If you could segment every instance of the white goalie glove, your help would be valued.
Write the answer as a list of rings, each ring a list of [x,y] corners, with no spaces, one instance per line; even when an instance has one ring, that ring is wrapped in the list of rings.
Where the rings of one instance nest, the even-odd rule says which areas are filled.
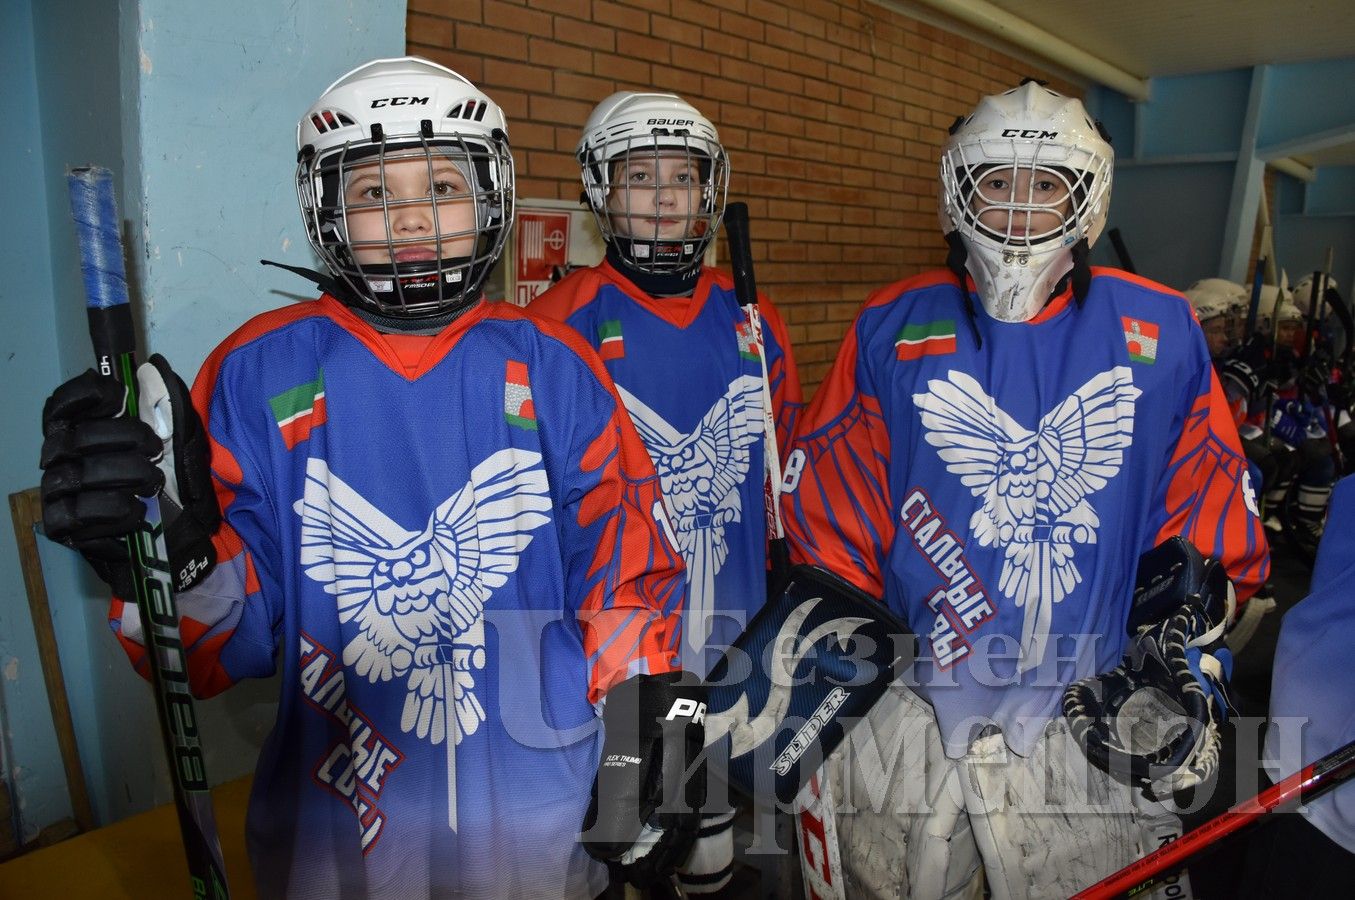
[[[1125,783],[1139,786],[1156,799],[1207,780],[1217,768],[1220,740],[1217,726],[1226,720],[1229,707],[1226,690],[1233,662],[1223,639],[1236,607],[1233,588],[1220,562],[1204,558],[1187,542],[1178,536],[1141,557],[1129,625],[1130,643],[1121,664],[1111,671],[1070,684],[1063,695],[1063,710],[1072,734],[1093,764]]]

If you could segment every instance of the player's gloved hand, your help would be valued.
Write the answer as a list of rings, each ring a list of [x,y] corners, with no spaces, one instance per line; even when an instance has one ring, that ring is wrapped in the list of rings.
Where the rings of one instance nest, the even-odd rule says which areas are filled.
[[[692,673],[673,672],[660,675],[641,674],[613,687],[607,694],[602,718],[605,734],[602,754],[580,840],[590,856],[609,863],[625,881],[644,886],[667,876],[688,856],[697,833],[706,790],[705,761],[693,768],[704,747],[705,689]]]
[[[1226,690],[1233,659],[1222,638],[1235,613],[1234,590],[1221,564],[1214,560],[1202,561],[1192,546],[1193,560],[1168,570],[1166,576],[1149,582],[1142,562],[1129,625],[1130,644],[1121,664],[1109,672],[1068,685],[1063,697],[1063,710],[1072,734],[1093,764],[1120,780],[1140,787],[1157,798],[1207,780],[1217,767],[1219,748],[1218,725],[1226,720],[1229,708]],[[1187,592],[1178,607],[1160,618],[1156,617],[1183,589]]]
[[[140,498],[159,493],[174,590],[183,591],[202,581],[216,563],[211,537],[222,520],[209,471],[209,448],[205,430],[189,399],[187,387],[158,353],[138,369],[140,418],[125,416],[123,386],[91,369],[58,387],[44,404],[40,466],[44,471],[41,484],[44,530],[49,538],[77,549],[119,597],[133,596],[130,565],[124,537],[138,528],[145,514]]]
[[[1278,404],[1272,409],[1271,430],[1272,434],[1292,447],[1300,447],[1308,437],[1310,420],[1312,416],[1312,410],[1306,402],[1298,399],[1292,399]]]

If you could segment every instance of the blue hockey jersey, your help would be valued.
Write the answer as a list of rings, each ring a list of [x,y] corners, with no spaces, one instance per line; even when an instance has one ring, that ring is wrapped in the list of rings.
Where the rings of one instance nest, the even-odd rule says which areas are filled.
[[[1267,574],[1268,554],[1247,469],[1198,325],[1182,295],[1117,270],[1097,269],[1080,307],[1066,290],[1029,323],[1004,323],[988,317],[975,296],[971,322],[956,277],[942,270],[887,286],[870,296],[847,335],[833,368],[805,415],[787,471],[787,527],[796,559],[823,565],[883,600],[921,636],[924,653],[910,676],[937,713],[948,755],[962,756],[976,732],[993,722],[1013,749],[1024,756],[1038,742],[1067,682],[1114,668],[1125,649],[1125,624],[1139,555],[1170,535],[1184,534],[1207,555],[1222,558],[1245,600]]]
[[[1355,646],[1355,476],[1337,483],[1330,500],[1328,519],[1314,567],[1309,594],[1284,615],[1272,673],[1271,720],[1292,720],[1302,728],[1301,741],[1276,741],[1277,731],[1272,731],[1265,744],[1270,776],[1278,781],[1355,739],[1355,673],[1350,664],[1351,649]],[[1316,827],[1351,853],[1355,853],[1355,785],[1347,784],[1303,807],[1302,814]],[[1281,725],[1291,739],[1299,732]]]
[[[764,490],[764,403],[759,352],[727,273],[705,266],[691,297],[651,298],[606,261],[597,266],[575,272],[531,302],[530,311],[566,322],[598,350],[659,473],[677,545],[685,561],[689,579],[689,607],[684,621],[687,667],[704,675],[765,601],[767,544]],[[800,387],[784,324],[770,301],[759,297],[771,400],[781,458],[789,453],[790,435],[801,406]]]
[[[576,843],[601,747],[595,704],[611,685],[640,671],[669,672],[677,663],[685,588],[680,558],[667,537],[658,480],[598,358],[572,331],[502,304],[481,303],[430,341],[413,373],[406,370],[388,340],[331,297],[258,316],[222,344],[203,366],[193,397],[209,432],[224,525],[217,537],[218,568],[180,601],[193,684],[200,694],[214,694],[241,678],[282,673],[278,718],[259,758],[248,819],[250,855],[262,897],[595,897],[607,884],[606,871]],[[113,623],[136,662],[143,654],[135,606],[114,601]]]

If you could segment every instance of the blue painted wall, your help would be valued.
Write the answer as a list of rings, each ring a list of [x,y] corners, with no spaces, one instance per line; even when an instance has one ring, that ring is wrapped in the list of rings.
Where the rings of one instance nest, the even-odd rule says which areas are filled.
[[[1236,176],[1237,169],[1269,148],[1319,139],[1355,138],[1355,58],[1153,79],[1150,100],[1136,104],[1106,88],[1093,89],[1087,103],[1111,133],[1118,160],[1108,228],[1120,228],[1139,273],[1181,289],[1200,277],[1220,276],[1246,281],[1251,273],[1241,272],[1253,237],[1258,191],[1246,192],[1247,180]],[[1348,290],[1355,272],[1355,167],[1319,167],[1317,181],[1308,184],[1286,174],[1273,173],[1277,199],[1271,212],[1277,260],[1292,282],[1322,266],[1329,246],[1334,249],[1333,275]],[[1108,240],[1092,250],[1094,263],[1118,264]],[[1254,128],[1248,126],[1253,80],[1259,78]]]
[[[251,0],[223,4],[192,0],[64,0],[3,0],[0,110],[13,128],[5,182],[9,214],[0,225],[0,258],[7,276],[0,284],[0,371],[12,388],[0,395],[0,417],[13,424],[0,451],[0,481],[6,493],[37,485],[38,424],[43,397],[61,380],[87,367],[90,353],[63,177],[67,166],[96,162],[117,171],[144,348],[164,353],[189,380],[217,341],[254,313],[312,293],[303,281],[256,263],[262,256],[305,266],[313,263],[300,226],[292,185],[295,120],[332,79],[365,59],[404,53],[404,0],[306,0],[288,4]],[[106,593],[74,553],[42,540],[43,566],[87,780],[97,816],[104,823],[170,799],[150,689],[132,673],[105,624]],[[0,539],[0,703],[4,770],[16,788],[25,836],[70,813],[13,542]],[[200,707],[209,772],[217,782],[249,772],[273,713],[275,682],[239,686]]]

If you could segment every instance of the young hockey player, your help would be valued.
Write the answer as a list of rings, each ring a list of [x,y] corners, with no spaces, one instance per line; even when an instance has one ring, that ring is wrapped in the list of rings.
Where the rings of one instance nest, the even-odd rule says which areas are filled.
[[[1332,494],[1329,521],[1319,546],[1309,594],[1285,614],[1276,651],[1271,702],[1272,727],[1265,744],[1270,778],[1277,781],[1355,739],[1355,713],[1351,701],[1355,672],[1348,662],[1355,631],[1355,477],[1338,482]],[[1351,896],[1355,891],[1355,785],[1347,784],[1293,812],[1277,816],[1252,834],[1250,852],[1245,855],[1241,895],[1247,898]]]
[[[1212,360],[1216,362],[1223,360],[1235,347],[1235,333],[1234,322],[1239,296],[1240,285],[1235,291],[1230,284],[1219,279],[1210,279],[1204,284],[1197,283],[1184,292],[1191,303],[1206,339],[1206,343]]]
[[[802,396],[785,326],[772,303],[760,295],[754,316],[739,306],[730,274],[702,264],[703,255],[716,236],[725,208],[729,166],[715,126],[690,104],[673,94],[618,92],[599,103],[587,120],[578,148],[585,197],[607,246],[605,262],[572,274],[533,301],[530,310],[568,323],[597,348],[658,471],[678,547],[686,564],[690,597],[683,630],[685,667],[705,674],[765,600],[768,565],[764,489],[782,461],[767,459],[763,417],[771,416],[780,452],[785,455]],[[688,892],[713,892],[728,882],[732,857],[732,814],[706,819],[693,861],[679,873]]]
[[[802,423],[786,476],[787,527],[796,559],[822,565],[884,600],[919,635],[921,658],[829,760],[817,814],[836,839],[843,871],[831,871],[832,847],[814,849],[813,867],[852,897],[974,897],[982,871],[994,898],[1066,897],[1181,832],[1173,812],[1151,798],[1208,777],[1213,767],[1226,665],[1213,654],[1229,615],[1227,581],[1182,593],[1179,606],[1150,617],[1132,637],[1126,633],[1140,555],[1178,534],[1223,563],[1242,601],[1264,580],[1269,560],[1247,473],[1199,328],[1184,297],[1153,282],[1112,269],[1090,269],[1085,258],[1106,220],[1114,159],[1108,140],[1080,103],[1030,82],[984,100],[952,128],[941,162],[940,220],[950,248],[949,266],[883,288],[867,299]],[[1095,675],[1116,690],[1089,689],[1090,701],[1070,705],[1063,697],[1070,682]],[[1136,717],[1152,697],[1169,697],[1162,722]],[[1129,744],[1129,760],[1106,745],[1105,726]],[[1171,738],[1168,724],[1185,724],[1191,744]],[[1188,644],[1197,660],[1198,681],[1183,653]],[[1183,720],[1167,714],[1169,708],[1198,711]]]
[[[247,677],[283,674],[278,719],[258,762],[249,816],[249,848],[261,897],[596,897],[608,883],[605,859],[639,882],[671,870],[696,835],[698,795],[659,797],[702,747],[701,691],[677,670],[685,575],[668,537],[658,479],[597,355],[570,329],[482,299],[482,286],[501,253],[513,219],[513,167],[503,115],[496,104],[462,77],[429,61],[408,57],[367,62],[334,82],[299,122],[297,189],[309,238],[328,269],[323,297],[256,317],[221,344],[204,365],[189,399],[162,359],[143,371],[173,412],[166,491],[186,509],[170,530],[174,572],[185,570],[185,549],[212,543],[179,599],[194,688],[208,697]],[[44,498],[47,534],[86,552],[122,598],[128,596],[126,557],[115,538],[136,527],[138,502],[164,482],[152,460],[162,443],[143,423],[117,418],[121,394],[91,371],[58,388],[45,409]],[[145,664],[137,609],[115,598],[111,624],[139,669]]]

